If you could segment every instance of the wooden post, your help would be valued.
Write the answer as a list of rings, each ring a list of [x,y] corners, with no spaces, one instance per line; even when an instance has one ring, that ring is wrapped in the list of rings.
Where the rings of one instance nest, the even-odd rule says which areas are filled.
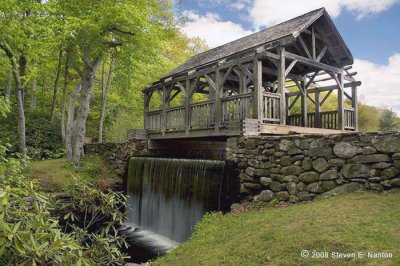
[[[285,82],[285,49],[284,47],[280,47],[278,52],[280,57],[278,65],[278,91],[280,95],[280,124],[282,125],[286,125],[286,116],[287,110],[286,110],[285,89],[286,89]]]
[[[185,131],[186,135],[189,135],[190,133],[190,106],[192,90],[191,89],[191,83],[189,77],[186,81],[185,88],[186,93],[185,96]]]
[[[151,94],[147,92],[145,92],[144,95],[144,128],[145,130],[148,129],[149,126],[148,125],[147,113],[149,112],[149,104],[151,96]]]
[[[304,79],[300,84],[301,87],[299,88],[301,93],[301,116],[302,114],[301,125],[303,127],[307,127],[308,125],[307,106],[307,90],[306,86],[305,81],[306,76],[304,76]]]
[[[320,97],[320,93],[317,88],[317,90],[315,92],[315,125],[313,125],[317,128],[321,128],[321,118],[320,114],[321,110]]]
[[[357,87],[355,86],[353,86],[352,89],[352,106],[354,110],[354,121],[355,131],[358,131],[358,108],[357,103],[358,105]]]
[[[167,126],[167,93],[167,89],[164,84],[163,86],[162,101],[163,102],[162,113],[162,135],[164,136],[166,132]]]
[[[263,102],[262,104],[263,99],[262,78],[262,61],[256,58],[255,60],[254,58],[253,69],[254,82],[253,101],[253,119],[257,119],[261,122],[262,122],[263,116]]]
[[[219,69],[217,69],[215,75],[216,75],[215,82],[216,86],[215,87],[215,113],[214,111],[215,119],[215,132],[219,133],[218,132],[220,131],[220,127],[222,116],[222,112],[221,95],[221,91],[223,90],[222,86],[223,88],[221,73]]]
[[[344,130],[344,108],[343,103],[344,95],[343,76],[343,74],[339,74],[337,75],[338,81],[338,129],[340,130]]]

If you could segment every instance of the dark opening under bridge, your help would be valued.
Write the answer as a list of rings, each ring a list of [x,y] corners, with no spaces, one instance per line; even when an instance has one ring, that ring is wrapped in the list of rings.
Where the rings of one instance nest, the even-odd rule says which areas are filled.
[[[361,83],[353,77],[358,73],[350,71],[354,59],[327,12],[322,8],[197,55],[191,58],[157,82],[153,83],[144,90],[145,116],[145,128],[149,139],[188,138],[219,136],[299,133],[336,133],[342,131],[357,131],[357,88]],[[326,101],[334,99],[335,107],[326,108]]]

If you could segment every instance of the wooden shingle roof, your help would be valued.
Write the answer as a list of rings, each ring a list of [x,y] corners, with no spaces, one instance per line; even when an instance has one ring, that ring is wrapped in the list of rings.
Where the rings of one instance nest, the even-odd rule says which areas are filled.
[[[163,77],[167,78],[180,73],[189,71],[197,68],[223,59],[224,58],[229,57],[247,50],[251,50],[259,46],[277,41],[283,38],[290,36],[297,37],[312,24],[320,18],[324,16],[325,18],[325,32],[328,24],[328,31],[330,32],[328,40],[333,43],[333,51],[339,54],[337,56],[343,59],[343,65],[352,64],[353,58],[350,52],[325,9],[324,8],[320,8],[274,26],[265,29],[215,48],[209,50],[194,56]],[[342,65],[335,64],[340,67]]]

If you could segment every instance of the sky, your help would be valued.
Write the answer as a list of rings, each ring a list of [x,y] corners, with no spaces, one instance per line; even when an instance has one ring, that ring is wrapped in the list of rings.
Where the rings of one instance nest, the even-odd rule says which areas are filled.
[[[353,70],[358,72],[356,78],[363,82],[359,89],[359,99],[363,102],[380,107],[390,108],[400,114],[400,0],[267,0],[180,0],[180,10],[188,21],[182,30],[190,37],[202,37],[211,49],[226,43],[279,23],[320,7],[325,7],[353,55],[355,59]]]

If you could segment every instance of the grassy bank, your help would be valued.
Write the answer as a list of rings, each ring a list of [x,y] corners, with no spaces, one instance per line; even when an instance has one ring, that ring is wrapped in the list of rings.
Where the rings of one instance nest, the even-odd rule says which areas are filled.
[[[43,190],[47,192],[57,192],[69,184],[71,175],[76,175],[94,184],[100,189],[107,189],[115,184],[119,180],[113,168],[109,164],[105,158],[95,155],[90,155],[83,158],[80,169],[75,169],[72,165],[68,164],[65,158],[60,159],[37,161],[32,161],[26,175],[28,177],[38,179]]]
[[[209,214],[198,224],[191,240],[172,251],[166,256],[157,260],[153,265],[282,265],[400,265],[400,191],[383,194],[378,194],[365,192],[355,193],[305,204],[292,205],[287,207],[268,207],[241,213],[224,215],[218,214]],[[332,252],[350,253],[354,252],[357,258],[359,252],[392,252],[393,259],[354,258],[332,258]],[[329,258],[311,258],[313,250],[320,252],[328,252]],[[302,250],[307,250],[311,253],[309,258],[302,258],[300,254]]]

